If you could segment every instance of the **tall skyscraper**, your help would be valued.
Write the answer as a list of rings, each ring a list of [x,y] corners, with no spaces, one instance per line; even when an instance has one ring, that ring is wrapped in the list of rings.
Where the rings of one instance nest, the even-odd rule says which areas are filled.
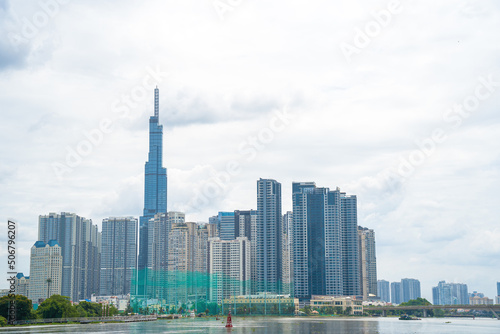
[[[100,296],[121,295],[125,295],[131,293],[131,283],[137,267],[137,236],[138,222],[136,218],[130,217],[111,217],[102,220],[102,241],[100,283]]]
[[[251,275],[250,242],[246,237],[239,237],[234,240],[222,240],[219,238],[213,238],[209,239],[208,254],[208,270],[210,279],[209,300],[216,302],[221,302],[223,298],[234,296],[246,295],[251,293],[251,288],[250,279]]]
[[[409,300],[413,300],[421,297],[421,293],[420,284],[419,280],[415,279],[406,278],[401,280],[401,302],[408,302]]]
[[[148,259],[148,223],[156,213],[167,213],[167,173],[166,168],[163,168],[163,126],[159,124],[159,90],[155,87],[154,94],[154,115],[150,117],[149,124],[149,151],[148,160],[145,165],[145,186],[144,207],[143,214],[140,218],[139,237],[139,251],[138,266],[139,270],[147,268]]]
[[[48,298],[53,295],[57,294],[61,295],[62,269],[63,259],[61,253],[61,249],[56,240],[51,240],[47,243],[38,240],[31,249],[30,264],[30,272],[29,285],[30,283],[28,294],[33,303],[39,303],[43,300]]]
[[[357,296],[361,295],[361,280],[359,270],[359,257],[357,223],[357,197],[354,195],[346,195],[346,193],[340,193],[341,205],[342,237],[342,253],[343,275],[343,294]]]
[[[401,289],[401,282],[392,282],[391,285],[391,303],[394,304],[399,304],[402,302]]]
[[[73,213],[68,213],[62,212],[61,214],[51,213],[49,215],[39,216],[39,240],[47,244],[51,240],[56,240],[61,248],[61,254],[63,258],[62,277],[62,295],[70,297],[71,301],[76,301],[90,298],[92,294],[99,294],[101,243],[101,233],[98,231],[97,226],[92,224],[92,220],[81,217]]]
[[[273,179],[260,179],[257,182],[257,208],[256,231],[255,239],[256,247],[257,292],[281,293],[282,273],[281,254],[282,250],[281,241],[281,221],[282,217],[281,210],[281,184]]]
[[[497,296],[500,296],[500,282],[497,282]]]
[[[233,240],[236,238],[235,233],[235,213],[233,212],[219,212],[217,218],[217,224],[219,232],[219,236],[221,240]]]
[[[292,223],[293,215],[292,211],[289,211],[283,215],[282,222],[282,268],[283,294],[293,294],[293,288],[292,284],[293,280],[293,260],[292,255],[293,243],[293,232]]]
[[[385,280],[378,280],[377,283],[377,292],[380,299],[380,300],[388,303],[391,302],[390,297],[390,291],[389,282]]]
[[[338,189],[331,191],[327,188],[317,188],[314,182],[293,182],[292,187],[293,213],[293,280],[295,297],[301,299],[309,299],[313,295],[360,295],[360,277],[358,244],[356,196],[347,196]]]
[[[437,286],[432,288],[433,298],[433,305],[465,305],[469,304],[469,300],[468,289],[466,284],[456,283],[447,283],[444,281],[440,281]]]
[[[361,286],[361,292],[364,300],[367,300],[371,296],[377,296],[377,277],[376,262],[375,239],[375,234],[373,230],[366,228],[358,227],[359,255],[360,268]]]

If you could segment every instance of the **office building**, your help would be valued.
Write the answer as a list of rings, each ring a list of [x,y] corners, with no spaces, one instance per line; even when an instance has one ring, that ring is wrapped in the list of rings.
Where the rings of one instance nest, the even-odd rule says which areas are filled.
[[[399,304],[402,302],[401,289],[401,282],[392,282],[391,285],[391,303],[394,304],[398,305]]]
[[[421,297],[420,281],[416,279],[406,278],[401,280],[401,302],[407,302],[410,300],[414,300]]]
[[[51,240],[47,243],[38,240],[31,249],[30,264],[30,268],[29,289],[28,294],[33,304],[38,304],[53,295],[61,295],[61,289],[63,269],[63,257],[61,254],[62,249],[56,240]]]
[[[497,296],[500,296],[500,282],[497,282]]]
[[[383,301],[389,303],[391,302],[390,295],[390,286],[388,281],[384,280],[378,280],[377,283],[377,294],[382,302]]]
[[[336,296],[347,295],[356,296],[361,294],[358,242],[356,196],[348,196],[338,189],[331,191],[327,188],[317,188],[314,182],[293,182],[292,187],[293,213],[293,282],[296,299],[310,299],[312,295],[325,295]]]
[[[92,223],[92,220],[81,217],[73,213],[62,212],[61,214],[52,213],[39,216],[39,240],[47,244],[51,240],[56,240],[61,249],[61,254],[63,258],[61,294],[67,296],[73,301],[77,301],[90,298],[92,294],[99,294],[101,250],[101,234],[98,230],[97,226]]]
[[[217,216],[217,226],[221,240],[234,240],[236,236],[235,233],[235,212],[219,212]]]
[[[251,277],[250,241],[245,237],[239,237],[235,240],[222,240],[219,238],[210,238],[208,242],[208,270],[210,279],[209,300],[216,302],[221,302],[224,298],[228,298],[232,296],[249,295],[251,291],[250,277]]]
[[[378,295],[377,290],[377,273],[376,262],[375,239],[375,234],[373,230],[366,228],[358,227],[358,241],[360,270],[361,284],[361,293],[364,300],[368,300],[370,297],[374,297]]]
[[[154,94],[154,115],[149,118],[149,149],[148,160],[145,165],[145,184],[144,207],[143,214],[140,218],[139,233],[139,246],[138,269],[141,270],[147,268],[148,262],[148,244],[148,225],[150,220],[158,213],[167,213],[167,172],[163,165],[163,126],[159,124],[159,90],[155,87]]]
[[[281,239],[281,221],[282,217],[281,208],[281,184],[273,179],[260,179],[257,182],[257,209],[256,230],[255,239],[252,235],[252,242],[256,241],[256,276],[257,280],[256,287],[257,292],[281,293],[282,285],[282,271],[281,254],[282,250]]]
[[[433,305],[465,305],[469,304],[469,298],[468,289],[466,284],[456,283],[447,283],[444,281],[440,281],[437,286],[432,288],[433,300]]]
[[[101,268],[100,275],[100,296],[123,295],[131,293],[131,283],[137,268],[137,245],[138,219],[131,217],[112,217],[103,219],[102,224]]]

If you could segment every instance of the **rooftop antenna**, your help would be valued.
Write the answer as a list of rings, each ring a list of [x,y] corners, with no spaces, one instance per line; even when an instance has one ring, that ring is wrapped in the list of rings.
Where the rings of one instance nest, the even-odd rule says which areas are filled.
[[[157,86],[156,87],[154,91],[154,116],[158,118],[159,116],[159,90]]]

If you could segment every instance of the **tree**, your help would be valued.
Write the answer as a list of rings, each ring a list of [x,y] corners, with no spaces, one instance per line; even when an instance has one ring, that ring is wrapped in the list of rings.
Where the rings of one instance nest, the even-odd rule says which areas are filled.
[[[3,327],[7,325],[7,320],[2,316],[0,316],[0,327]]]
[[[40,304],[36,312],[40,316],[43,318],[61,318],[78,317],[79,314],[76,308],[70,303],[69,297],[58,295],[53,295]]]
[[[82,314],[81,310],[82,311],[84,312],[83,317],[97,317],[101,316],[102,309],[101,304],[95,303],[91,303],[86,301],[82,301],[77,305],[77,309],[80,314]]]
[[[24,320],[36,318],[32,308],[32,304],[31,300],[26,297],[22,295],[15,295],[16,309],[16,320]],[[0,316],[4,317],[4,318],[8,319],[8,312],[10,304],[11,298],[7,295],[0,298]]]
[[[50,294],[50,286],[52,282],[52,279],[51,278],[47,278],[46,280],[47,284],[47,298],[49,298]]]
[[[347,306],[344,312],[345,315],[350,315],[352,310],[352,307],[348,306],[348,308]]]

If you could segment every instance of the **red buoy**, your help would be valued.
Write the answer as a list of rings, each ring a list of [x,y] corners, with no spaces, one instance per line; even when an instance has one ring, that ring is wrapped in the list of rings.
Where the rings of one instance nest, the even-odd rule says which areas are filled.
[[[230,311],[229,311],[227,319],[226,326],[224,327],[228,328],[232,328],[233,327],[232,324],[231,315]]]

